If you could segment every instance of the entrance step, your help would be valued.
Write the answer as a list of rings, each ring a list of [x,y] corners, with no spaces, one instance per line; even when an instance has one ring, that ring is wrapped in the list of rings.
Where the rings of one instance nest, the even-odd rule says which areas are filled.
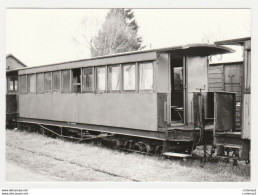
[[[223,146],[225,148],[229,148],[242,149],[242,145],[232,144],[215,144],[218,146]]]
[[[231,148],[240,149],[243,147],[241,145],[231,144],[226,144],[225,143],[224,148]]]
[[[184,158],[192,157],[192,155],[188,154],[180,153],[166,152],[162,154],[165,156],[175,157]]]
[[[225,159],[229,159],[236,160],[240,159],[240,157],[228,156],[217,156],[218,158]]]

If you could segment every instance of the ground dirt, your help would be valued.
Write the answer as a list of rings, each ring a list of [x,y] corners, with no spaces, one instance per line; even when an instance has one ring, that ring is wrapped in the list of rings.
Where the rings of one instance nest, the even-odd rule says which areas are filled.
[[[43,181],[47,182],[58,181],[80,181],[88,182],[92,181],[109,182],[164,182],[245,182],[250,181],[250,166],[240,162],[238,167],[233,167],[231,163],[227,163],[215,160],[206,163],[202,163],[199,158],[195,158],[184,161],[180,159],[165,159],[161,157],[150,156],[128,153],[101,147],[90,144],[81,144],[47,137],[36,133],[11,130],[6,130],[6,181],[30,181],[39,182]]]
[[[43,173],[35,172],[35,171],[21,165],[17,164],[17,162],[6,160],[6,181],[9,182],[9,181],[14,182],[39,182],[50,181],[50,182],[55,181],[59,181],[63,180],[61,178],[53,177],[45,173]]]

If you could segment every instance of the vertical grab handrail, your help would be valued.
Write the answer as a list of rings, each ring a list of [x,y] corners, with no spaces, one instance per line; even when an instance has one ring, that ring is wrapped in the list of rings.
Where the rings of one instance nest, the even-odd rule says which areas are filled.
[[[165,101],[164,104],[164,121],[167,122],[167,101]]]
[[[203,122],[203,108],[202,110],[203,106],[202,97],[203,97],[202,90],[206,90],[203,88],[198,88],[196,89],[201,91],[197,93],[198,97],[198,105],[199,103],[198,108],[199,106],[198,110],[198,114],[199,122],[198,127],[201,129],[200,134],[199,143],[202,142],[204,134],[204,127],[205,129],[204,125],[205,126]]]

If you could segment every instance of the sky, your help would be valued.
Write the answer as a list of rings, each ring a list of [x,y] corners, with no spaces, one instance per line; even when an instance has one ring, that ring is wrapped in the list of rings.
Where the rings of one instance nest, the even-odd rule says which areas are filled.
[[[6,55],[11,54],[15,56],[28,66],[35,66],[75,60],[89,58],[90,56],[89,48],[85,40],[88,40],[97,33],[103,22],[108,11],[107,9],[6,9]],[[135,18],[140,28],[138,33],[143,39],[143,44],[146,45],[146,49],[168,47],[193,43],[211,42],[220,40],[238,38],[250,36],[251,32],[251,9],[134,9]],[[241,48],[233,48],[239,51]],[[240,60],[241,55],[237,55]]]

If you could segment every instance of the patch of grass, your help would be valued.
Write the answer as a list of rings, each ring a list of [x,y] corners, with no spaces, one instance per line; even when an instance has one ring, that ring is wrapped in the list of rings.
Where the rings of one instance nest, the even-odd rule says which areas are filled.
[[[6,134],[7,152],[6,158],[25,165],[33,169],[48,172],[50,175],[63,178],[67,181],[129,181],[132,179],[142,181],[178,182],[182,181],[187,182],[201,182],[205,181],[216,182],[241,182],[250,180],[250,165],[240,164],[238,168],[233,167],[232,164],[228,164],[221,162],[213,162],[201,163],[199,159],[189,159],[185,161],[179,160],[171,160],[158,157],[127,153],[97,146],[90,144],[82,144],[50,138],[34,133],[23,132],[19,131],[7,130]],[[93,170],[98,170],[109,173],[121,176],[122,177],[115,177]],[[26,149],[23,152],[17,148],[11,147],[10,145]],[[34,153],[26,152],[26,150],[34,151]]]

